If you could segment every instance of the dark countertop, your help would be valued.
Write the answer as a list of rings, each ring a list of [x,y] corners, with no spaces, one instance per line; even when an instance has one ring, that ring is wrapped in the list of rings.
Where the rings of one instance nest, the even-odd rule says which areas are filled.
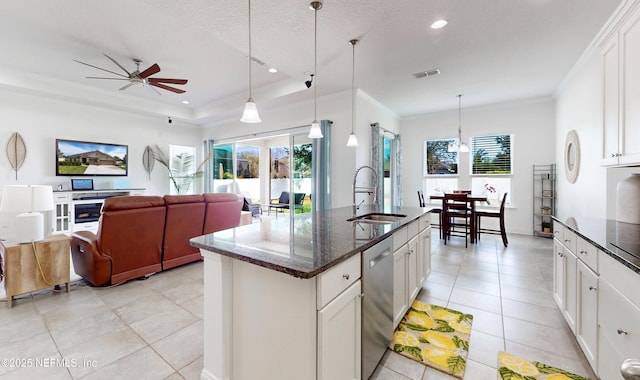
[[[575,218],[573,217],[561,218],[557,216],[551,216],[555,221],[559,222],[624,265],[640,275],[640,225],[619,222],[610,219],[594,218]]]
[[[394,231],[415,220],[432,209],[431,208],[403,207],[385,208],[382,212],[407,215],[394,223],[382,224],[347,222],[353,215],[353,207],[345,207],[312,213],[296,214],[291,216],[266,219],[259,223],[254,223],[190,239],[191,245],[226,256],[285,273],[298,278],[312,278],[337,264],[391,236]],[[380,211],[374,206],[362,205],[357,215]]]

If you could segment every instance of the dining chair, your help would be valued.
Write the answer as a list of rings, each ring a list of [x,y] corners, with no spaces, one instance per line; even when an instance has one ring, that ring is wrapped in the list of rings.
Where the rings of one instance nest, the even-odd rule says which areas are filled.
[[[433,208],[432,207],[431,212],[438,215],[438,223],[431,223],[431,226],[439,229],[439,236],[441,240],[443,236],[442,225],[442,209],[440,208]],[[426,205],[423,193],[420,189],[417,191],[419,203],[419,207],[426,207]]]
[[[504,246],[507,247],[508,245],[508,241],[506,233],[505,222],[505,205],[507,196],[507,192],[503,196],[500,206],[499,211],[476,210],[475,214],[476,220],[476,239],[479,239],[481,233],[492,234],[497,234],[501,235]],[[494,218],[499,220],[499,229],[491,228],[481,228],[481,222],[482,218]]]
[[[442,226],[444,242],[446,245],[451,236],[459,236],[465,238],[465,247],[468,247],[468,241],[471,234],[471,228],[473,215],[472,211],[471,202],[468,198],[466,193],[445,193],[443,200],[443,215],[442,219],[443,227]]]

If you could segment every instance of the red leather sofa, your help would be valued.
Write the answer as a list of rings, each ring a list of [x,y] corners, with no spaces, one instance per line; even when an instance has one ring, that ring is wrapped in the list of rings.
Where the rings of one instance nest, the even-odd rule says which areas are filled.
[[[202,259],[199,250],[189,245],[189,238],[213,232],[239,225],[243,198],[235,194],[223,193],[216,194],[164,196],[128,196],[107,198],[104,203],[97,234],[87,231],[80,231],[72,233],[71,250],[75,272],[93,285],[98,286],[115,284]]]

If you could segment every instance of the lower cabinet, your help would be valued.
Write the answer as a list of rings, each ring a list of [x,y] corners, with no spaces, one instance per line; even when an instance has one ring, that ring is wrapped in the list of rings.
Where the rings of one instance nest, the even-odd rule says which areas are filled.
[[[361,281],[359,280],[318,311],[318,379],[332,380],[337,379],[361,379]]]
[[[394,252],[394,272],[393,305],[393,322],[394,329],[399,324],[408,309],[409,303],[409,296],[407,275],[408,261],[408,246],[405,245],[395,251]]]
[[[576,255],[568,249],[565,249],[565,264],[565,274],[564,272],[565,280],[565,292],[563,310],[564,317],[573,333],[576,334],[577,296],[577,283],[576,279],[577,271],[577,263],[578,261]]]
[[[596,372],[597,366],[598,322],[598,275],[579,259],[577,265],[577,294],[576,337],[577,340],[591,366]]]
[[[564,309],[565,287],[565,271],[566,269],[564,247],[558,240],[554,239],[553,246],[554,246],[553,271],[553,296],[556,303],[562,312]]]

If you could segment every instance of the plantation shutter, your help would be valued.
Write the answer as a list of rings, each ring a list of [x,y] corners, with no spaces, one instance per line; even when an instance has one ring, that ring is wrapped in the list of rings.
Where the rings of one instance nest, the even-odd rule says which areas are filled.
[[[475,136],[471,138],[472,148],[472,174],[503,174],[507,175],[512,174],[511,145],[511,135],[491,135],[487,136]]]

